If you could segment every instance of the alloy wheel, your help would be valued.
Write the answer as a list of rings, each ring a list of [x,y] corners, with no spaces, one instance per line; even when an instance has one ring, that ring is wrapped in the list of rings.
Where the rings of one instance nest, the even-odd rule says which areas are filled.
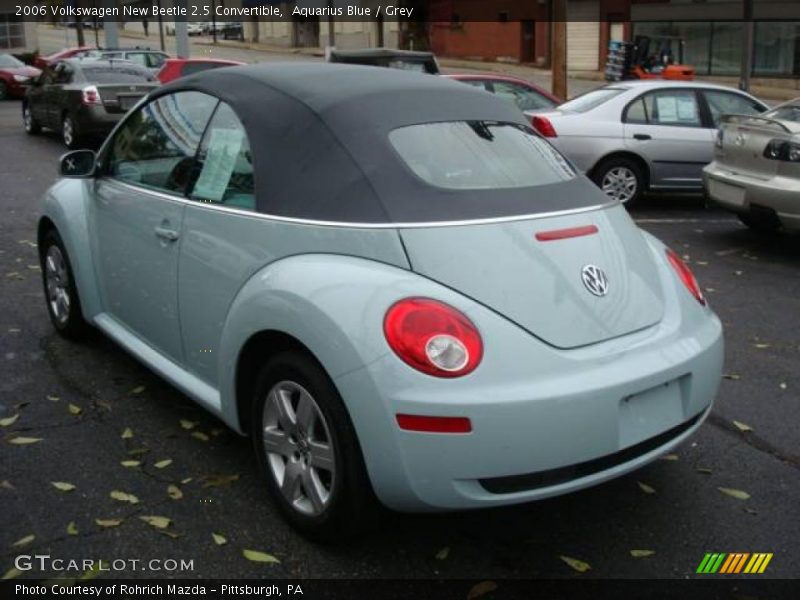
[[[629,168],[622,166],[617,166],[608,170],[603,177],[601,184],[601,188],[605,194],[614,199],[624,203],[629,201],[636,196],[638,185],[636,174]]]
[[[48,304],[55,319],[60,325],[66,324],[69,318],[71,302],[69,290],[69,277],[64,257],[58,246],[53,245],[48,248],[45,260],[45,279]]]
[[[262,437],[270,474],[285,499],[293,509],[306,516],[317,516],[324,512],[331,500],[336,474],[334,445],[331,430],[319,406],[313,397],[304,387],[293,381],[281,381],[273,386],[267,395],[262,416]]]

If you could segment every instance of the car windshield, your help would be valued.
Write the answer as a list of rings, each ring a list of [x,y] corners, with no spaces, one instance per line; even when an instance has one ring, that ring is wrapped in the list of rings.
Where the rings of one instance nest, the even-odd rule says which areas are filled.
[[[117,67],[113,68],[107,67],[84,67],[83,70],[84,75],[89,82],[101,84],[113,84],[111,83],[126,84],[145,83],[153,80],[152,76],[147,72],[137,69],[129,67]]]
[[[14,56],[7,54],[0,54],[0,68],[20,68],[25,66],[25,64]]]
[[[562,182],[575,178],[575,173],[568,163],[554,148],[528,128],[519,124],[479,121],[456,121],[407,126],[393,130],[389,136],[391,143],[408,167],[420,178],[433,186],[449,189],[494,189],[532,187]]]
[[[625,89],[617,88],[603,88],[590,91],[564,103],[558,106],[559,110],[581,113],[589,111],[626,91]]]
[[[776,108],[767,112],[762,116],[769,118],[800,123],[800,103],[791,103]]]

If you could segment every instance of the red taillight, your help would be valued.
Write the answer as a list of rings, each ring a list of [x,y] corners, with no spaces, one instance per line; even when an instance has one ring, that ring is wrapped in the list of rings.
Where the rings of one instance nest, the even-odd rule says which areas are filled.
[[[703,295],[699,285],[695,277],[690,269],[680,257],[672,249],[666,249],[666,255],[671,265],[674,269],[685,286],[700,304],[706,305],[706,301]]]
[[[546,117],[533,115],[532,120],[532,124],[535,130],[544,137],[553,138],[557,137],[557,134],[550,120]]]
[[[85,105],[98,105],[102,103],[102,101],[99,92],[95,86],[89,86],[82,89],[82,103]]]
[[[589,225],[587,226],[583,226],[564,229],[538,232],[535,235],[535,239],[539,241],[554,241],[571,238],[592,235],[598,232],[598,228],[594,225]]]
[[[387,311],[384,321],[384,334],[389,345],[400,358],[415,369],[434,376],[450,378],[463,376],[473,371],[481,361],[483,352],[482,340],[476,328],[464,314],[443,303],[428,298],[407,298],[396,303]]]
[[[472,430],[470,418],[462,417],[450,417],[398,414],[396,417],[399,427],[404,430],[421,432],[442,433],[470,433]]]

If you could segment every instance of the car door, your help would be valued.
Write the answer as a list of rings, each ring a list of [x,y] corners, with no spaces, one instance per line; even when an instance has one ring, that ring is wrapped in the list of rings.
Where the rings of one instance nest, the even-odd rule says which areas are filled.
[[[715,138],[722,114],[756,115],[767,109],[766,105],[750,97],[740,93],[732,91],[711,89],[702,89],[701,93],[709,112],[710,120],[707,126],[713,129]]]
[[[35,120],[45,126],[49,125],[49,118],[47,106],[47,92],[48,86],[52,85],[54,75],[52,67],[47,66],[37,80],[30,88],[27,93],[26,99],[32,115]]]
[[[196,152],[205,127],[217,102],[215,98],[198,92],[179,92],[154,99],[132,113],[116,131],[101,161],[101,175],[97,181],[91,213],[94,246],[93,252],[104,311],[135,335],[175,362],[181,362],[183,357],[177,301],[178,256],[180,245],[186,186],[191,176]]]
[[[74,68],[69,64],[65,62],[59,64],[55,72],[55,79],[54,84],[48,91],[49,119],[54,128],[60,128],[62,123],[65,112],[74,110],[75,106],[70,106],[70,87],[76,78],[76,73]]]
[[[62,97],[62,88],[68,76],[67,66],[65,62],[58,62],[53,67],[51,76],[43,87],[42,94],[42,102],[43,106],[42,115],[42,123],[51,128],[56,129],[61,128],[61,108],[60,104]]]
[[[638,97],[627,106],[623,113],[623,126],[624,143],[627,148],[643,157],[650,165],[650,188],[699,189],[702,185],[702,168],[713,159],[714,132],[704,126],[698,90],[690,88],[668,88],[651,91]]]

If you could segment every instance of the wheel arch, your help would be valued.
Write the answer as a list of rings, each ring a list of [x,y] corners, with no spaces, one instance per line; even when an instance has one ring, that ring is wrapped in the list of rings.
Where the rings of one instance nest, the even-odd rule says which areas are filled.
[[[650,163],[639,154],[629,150],[615,150],[601,157],[595,163],[587,172],[587,173],[593,180],[599,169],[604,163],[617,158],[622,158],[634,161],[641,167],[645,178],[645,191],[649,189],[652,178]]]

